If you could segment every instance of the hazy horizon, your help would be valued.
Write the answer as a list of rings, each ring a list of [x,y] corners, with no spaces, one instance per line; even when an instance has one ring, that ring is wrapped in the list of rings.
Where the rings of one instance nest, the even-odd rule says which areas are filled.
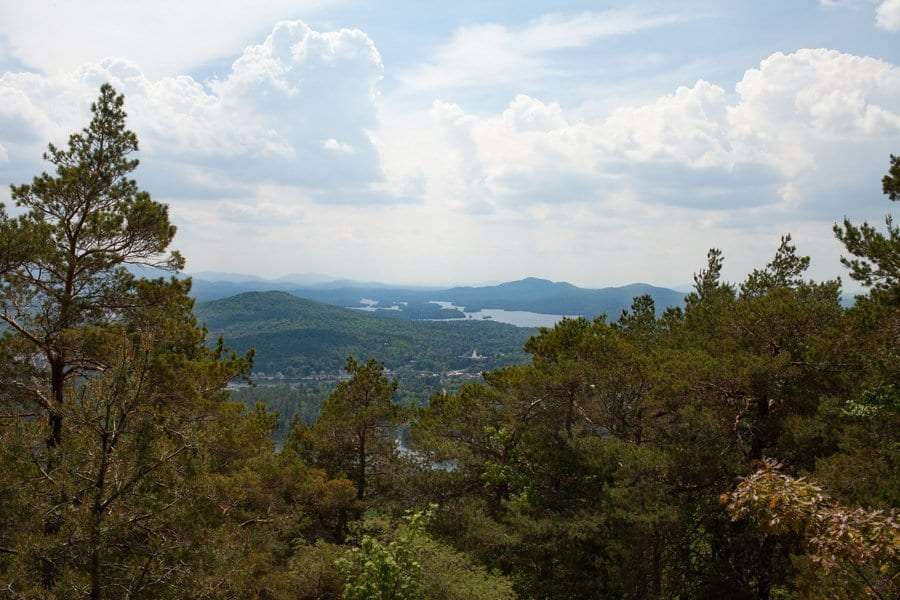
[[[618,288],[642,284],[686,293],[695,289],[691,281],[670,283],[661,283],[637,279],[620,283],[591,282],[583,283],[565,280],[557,280],[538,275],[528,275],[488,281],[449,281],[430,283],[390,280],[360,280],[349,277],[313,273],[323,277],[321,283],[333,283],[337,281],[347,281],[355,283],[370,283],[390,286],[397,289],[404,288],[429,288],[437,290],[458,287],[488,287],[528,279],[541,279],[559,283],[568,283],[584,289]],[[310,273],[286,273],[273,276],[266,276],[237,272],[209,271],[198,271],[184,270],[183,275],[211,281],[230,281],[223,278],[219,279],[209,278],[210,274],[254,277],[263,282],[289,282],[292,276],[310,275]],[[845,275],[840,277],[845,297],[864,293],[864,289],[856,282]],[[740,280],[729,280],[737,286]],[[307,284],[313,288],[317,284]]]

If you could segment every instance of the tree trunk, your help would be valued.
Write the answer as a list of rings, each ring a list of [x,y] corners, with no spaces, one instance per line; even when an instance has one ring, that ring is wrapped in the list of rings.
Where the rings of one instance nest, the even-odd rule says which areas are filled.
[[[48,448],[54,448],[60,445],[62,438],[62,416],[59,412],[64,404],[65,367],[65,363],[62,357],[56,356],[51,358],[50,362],[51,378],[51,395],[54,412],[51,412],[48,416],[50,428],[50,433],[46,442]]]
[[[91,600],[101,600],[102,596],[101,575],[101,556],[103,547],[101,537],[101,528],[106,508],[103,501],[105,489],[105,481],[109,464],[111,448],[109,434],[105,431],[100,437],[101,459],[94,487],[95,487],[91,510],[91,522],[90,541],[91,553],[90,562]],[[109,411],[107,407],[106,426],[109,426]]]
[[[564,424],[567,437],[570,441],[573,437],[573,433],[572,431],[574,419],[575,391],[570,389],[568,394]]]
[[[499,514],[504,501],[508,500],[510,495],[510,489],[509,482],[505,479],[494,486],[494,497],[491,509],[494,514]],[[503,447],[497,459],[497,463],[505,467],[510,461],[510,452],[508,448]]]
[[[62,443],[62,416],[60,412],[64,402],[64,372],[65,364],[58,356],[54,356],[49,359],[51,375],[51,411],[48,415],[48,420],[50,431],[46,440],[46,444],[48,451],[46,469],[48,473],[52,472],[56,462],[55,449]],[[62,528],[62,518],[60,513],[56,511],[51,511],[44,517],[43,530],[45,536],[53,536]],[[44,558],[41,565],[42,583],[45,589],[49,589],[54,586],[58,576],[57,569],[52,562]],[[62,505],[66,500],[65,491],[61,491],[57,501]]]
[[[767,429],[767,421],[769,413],[769,399],[764,395],[757,398],[756,403],[756,419],[753,427],[750,452],[748,458],[752,461],[758,461],[762,459],[763,455],[763,451],[766,445]]]
[[[358,463],[357,486],[357,499],[362,500],[364,496],[366,488],[366,436],[364,431],[359,434],[358,445]]]
[[[653,566],[652,593],[654,598],[661,598],[662,594],[662,556],[660,534],[658,530],[655,530],[653,536],[653,551],[652,558]]]
[[[771,572],[774,549],[774,544],[771,536],[767,536],[763,543],[760,554],[760,570],[758,579],[757,594],[758,600],[770,600],[772,584],[772,576]]]
[[[102,592],[100,571],[101,561],[100,527],[99,516],[95,516],[95,520],[92,524],[91,539],[91,548],[90,567],[89,567],[91,587],[90,586],[90,600],[102,600]]]

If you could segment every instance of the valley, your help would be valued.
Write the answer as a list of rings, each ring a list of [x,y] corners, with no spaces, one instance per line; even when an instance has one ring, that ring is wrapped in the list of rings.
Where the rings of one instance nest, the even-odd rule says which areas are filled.
[[[348,356],[377,357],[400,384],[400,400],[421,403],[442,390],[453,391],[466,381],[480,379],[481,372],[528,361],[523,347],[528,338],[538,333],[537,329],[484,320],[467,319],[440,321],[387,318],[378,315],[299,298],[286,292],[272,291],[246,293],[197,305],[195,315],[209,329],[211,341],[222,337],[228,347],[240,352],[255,349],[253,380],[255,386],[273,386],[294,390],[290,395],[305,398],[301,403],[320,403],[344,375],[343,366]],[[246,396],[251,392],[239,391],[237,395]],[[282,421],[292,417],[282,412]]]
[[[346,357],[377,357],[399,384],[398,401],[422,405],[437,392],[454,392],[465,382],[481,380],[482,372],[529,361],[522,346],[543,327],[551,327],[563,318],[594,317],[603,313],[613,320],[630,305],[635,295],[650,294],[659,309],[682,304],[684,293],[640,283],[616,288],[588,289],[561,282],[532,278],[488,286],[471,286],[442,289],[393,287],[378,283],[331,280],[322,275],[267,280],[247,275],[203,272],[191,282],[198,302],[194,314],[209,329],[212,341],[222,335],[227,346],[239,352],[255,349],[252,384],[233,382],[232,397],[252,406],[259,401],[279,414],[279,427],[284,427],[296,416],[307,420],[315,416],[327,396],[346,375],[343,369]],[[248,290],[218,299],[218,294]],[[199,277],[210,277],[229,281],[209,281]],[[298,280],[309,287],[297,288]]]
[[[633,297],[651,295],[660,313],[670,306],[681,306],[685,294],[672,289],[639,283],[616,287],[583,288],[567,283],[532,277],[495,285],[450,287],[445,289],[422,287],[396,287],[385,284],[339,280],[324,283],[300,285],[292,281],[254,279],[248,280],[246,275],[218,273],[204,275],[228,279],[207,280],[202,273],[192,277],[192,294],[200,302],[220,299],[246,292],[281,291],[299,297],[337,306],[355,308],[387,317],[415,320],[432,319],[437,320],[466,318],[466,313],[496,310],[527,312],[549,315],[583,316],[589,318],[604,314],[613,319],[631,304]],[[484,312],[475,317],[491,316],[491,312]],[[537,326],[553,324],[536,320]]]

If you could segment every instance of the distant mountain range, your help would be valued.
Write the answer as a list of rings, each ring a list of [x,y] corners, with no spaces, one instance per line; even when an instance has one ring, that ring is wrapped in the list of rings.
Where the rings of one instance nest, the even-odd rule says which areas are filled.
[[[595,289],[581,288],[565,282],[555,282],[538,278],[530,278],[494,285],[445,288],[401,287],[378,283],[347,280],[328,280],[327,276],[311,273],[288,276],[273,280],[246,275],[209,272],[193,273],[193,293],[199,301],[210,301],[252,291],[284,291],[294,296],[343,307],[367,308],[387,317],[414,319],[463,318],[460,310],[443,310],[432,301],[449,302],[467,312],[476,312],[483,309],[497,309],[563,315],[593,317],[603,313],[614,319],[637,296],[648,294],[654,299],[659,310],[682,304],[685,294],[676,290],[639,283],[624,286]]]
[[[400,286],[371,281],[362,281],[345,278],[340,278],[325,274],[311,272],[305,273],[294,273],[272,278],[263,277],[251,274],[211,271],[201,271],[183,274],[197,281],[201,281],[205,283],[227,284],[237,284],[264,287],[269,286],[303,288],[307,287],[314,288],[324,287],[331,288],[340,288],[344,287],[353,288],[359,287],[370,288],[389,288],[410,287],[414,289],[439,289],[440,286]],[[262,290],[249,290],[253,291],[264,291]]]
[[[256,370],[298,377],[320,372],[337,373],[348,355],[377,358],[393,369],[402,371],[414,379],[423,373],[465,370],[472,373],[526,360],[522,345],[538,329],[501,323],[505,311],[588,317],[604,314],[612,321],[640,295],[651,295],[659,311],[684,304],[685,292],[642,283],[596,289],[581,288],[569,283],[530,278],[493,285],[452,287],[445,289],[401,288],[363,282],[332,280],[318,274],[302,274],[271,280],[250,276],[206,272],[193,274],[194,293],[198,300],[195,312],[214,337],[222,335],[229,346],[241,352],[253,347],[257,350]],[[232,281],[210,281],[201,277],[229,277]],[[477,350],[481,362],[473,363],[472,350]]]
[[[641,283],[597,289],[580,288],[568,283],[535,278],[526,279],[485,287],[461,287],[435,292],[435,300],[451,301],[456,305],[465,306],[467,311],[475,311],[490,308],[593,317],[603,313],[614,319],[624,309],[630,306],[634,298],[645,294],[653,297],[658,309],[663,311],[666,307],[682,305],[685,293]]]

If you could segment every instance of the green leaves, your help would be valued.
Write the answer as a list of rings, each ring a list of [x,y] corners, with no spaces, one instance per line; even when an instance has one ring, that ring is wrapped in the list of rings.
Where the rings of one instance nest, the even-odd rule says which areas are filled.
[[[424,535],[424,528],[437,506],[432,504],[427,510],[406,514],[405,525],[395,540],[385,543],[369,535],[363,535],[359,545],[347,551],[336,564],[346,580],[342,596],[343,600],[420,600],[425,598],[423,591],[423,573],[414,542],[416,538]]]
[[[361,364],[349,356],[345,366],[350,379],[339,383],[322,408],[318,421],[306,437],[308,457],[316,464],[335,474],[343,474],[353,479],[356,485],[358,499],[362,500],[370,490],[372,476],[377,476],[396,452],[394,441],[395,428],[405,421],[405,411],[392,402],[398,385],[386,376],[384,366],[373,359]]]
[[[136,135],[125,127],[124,99],[106,84],[93,106],[90,126],[70,137],[66,149],[50,145],[45,157],[55,166],[54,174],[42,173],[29,184],[12,187],[12,197],[25,213],[13,220],[0,210],[0,316],[7,327],[0,348],[11,368],[0,369],[0,407],[17,409],[12,421],[0,421],[0,444],[12,430],[27,437],[28,452],[12,454],[1,444],[0,464],[22,475],[16,486],[27,503],[19,528],[0,527],[0,538],[24,550],[4,574],[34,597],[71,596],[110,597],[113,589],[137,597],[153,595],[184,575],[171,568],[190,543],[172,532],[186,526],[177,520],[188,505],[191,484],[195,484],[205,420],[218,415],[224,387],[231,379],[249,372],[249,358],[205,347],[205,334],[193,317],[188,283],[173,279],[144,280],[134,277],[125,266],[139,264],[175,271],[184,265],[178,253],[165,253],[175,233],[166,206],[156,202],[129,177],[139,163],[132,156],[138,147]]]
[[[70,136],[66,149],[49,145],[45,158],[55,166],[55,174],[41,173],[30,183],[12,187],[12,199],[26,212],[13,220],[0,210],[0,317],[16,336],[30,345],[30,351],[46,368],[47,401],[39,403],[44,413],[54,424],[49,445],[58,446],[63,431],[58,408],[64,401],[64,389],[72,380],[106,370],[109,366],[101,346],[86,343],[78,331],[98,327],[117,327],[126,322],[134,329],[151,325],[141,314],[150,286],[175,289],[179,284],[159,282],[141,284],[125,270],[127,265],[147,265],[174,272],[185,264],[178,252],[165,253],[176,232],[169,220],[167,207],[154,201],[129,177],[139,162],[130,156],[139,149],[136,135],[125,127],[124,98],[105,83],[91,109],[93,116],[87,128]],[[184,303],[170,296],[168,308],[184,317],[173,305]],[[38,399],[45,394],[33,384],[31,394]],[[163,292],[152,293],[156,302],[162,301]]]
[[[694,275],[694,292],[689,297],[695,298],[695,301],[701,301],[715,292],[722,284],[720,280],[724,260],[722,251],[716,248],[712,248],[708,251],[707,260],[707,266]]]
[[[177,270],[183,266],[183,259],[176,253],[164,256],[176,229],[169,221],[167,207],[152,200],[129,176],[139,163],[130,157],[138,148],[136,135],[125,127],[124,99],[108,85],[103,85],[99,99],[92,106],[93,117],[88,128],[70,137],[67,150],[50,146],[45,158],[55,166],[55,175],[42,173],[30,183],[12,187],[12,199],[27,212],[14,221],[1,214],[3,247],[11,245],[13,238],[30,249],[17,269],[6,268],[5,278],[11,288],[28,296],[19,301],[43,305],[43,310],[57,313],[58,317],[43,327],[75,327],[97,306],[113,310],[128,300],[129,290],[113,285],[114,269],[129,264],[145,264],[168,270]],[[14,309],[20,319],[25,319],[28,311],[13,305],[8,294],[3,305],[7,312]],[[89,305],[79,302],[89,299]]]
[[[833,230],[836,236],[844,245],[850,257],[841,257],[841,263],[850,270],[850,277],[871,289],[873,294],[884,296],[895,305],[900,304],[900,226],[895,225],[891,213],[885,216],[885,233],[881,232],[867,222],[856,226],[847,219],[843,220],[843,226],[835,224]],[[890,170],[883,180],[883,191],[892,201],[896,201],[900,193],[900,157],[892,156]]]
[[[741,287],[742,294],[748,296],[761,295],[772,289],[780,287],[785,288],[795,288],[803,283],[802,277],[809,265],[811,259],[807,256],[797,256],[796,247],[791,242],[792,237],[788,234],[781,237],[781,242],[773,260],[763,270],[755,269],[748,277]]]
[[[890,200],[895,201],[900,197],[900,156],[894,156],[893,153],[890,157],[890,166],[888,174],[882,178],[883,193],[888,196]]]

